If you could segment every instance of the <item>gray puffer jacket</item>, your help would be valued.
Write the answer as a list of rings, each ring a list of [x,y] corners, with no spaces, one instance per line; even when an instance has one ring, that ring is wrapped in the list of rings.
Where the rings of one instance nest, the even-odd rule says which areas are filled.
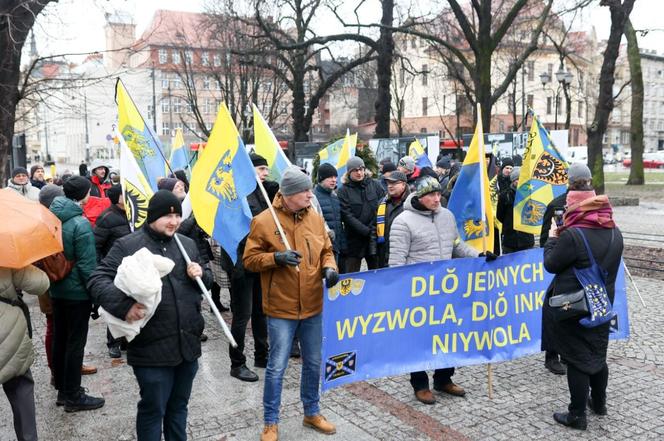
[[[33,363],[34,353],[32,342],[28,334],[27,323],[23,311],[20,307],[0,302],[0,384],[4,384],[9,380],[25,373]],[[46,273],[31,265],[20,269],[0,268],[0,297],[12,301],[17,299],[17,288],[25,293],[36,295],[42,295],[49,289],[49,281]]]
[[[435,212],[416,209],[413,205],[414,194],[410,194],[404,203],[404,211],[396,217],[391,226],[390,237],[389,267],[394,267],[409,264],[449,259],[453,257],[478,257],[478,252],[460,240],[456,227],[454,215],[448,209],[441,207]]]
[[[31,200],[38,202],[39,200],[39,196],[40,190],[36,187],[32,186],[32,185],[29,181],[25,184],[21,185],[15,183],[10,179],[8,182],[7,187],[12,189],[21,195]]]

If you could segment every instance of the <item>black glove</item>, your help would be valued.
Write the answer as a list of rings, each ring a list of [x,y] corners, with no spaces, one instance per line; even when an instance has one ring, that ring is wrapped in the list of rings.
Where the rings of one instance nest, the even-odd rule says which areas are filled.
[[[487,252],[480,253],[479,256],[481,257],[485,257],[485,261],[488,262],[490,262],[495,260],[499,257],[497,255],[490,251],[485,251]]]
[[[100,316],[98,311],[100,306],[93,303],[90,316],[93,320],[97,320]]]
[[[274,254],[275,264],[282,266],[296,266],[300,264],[301,255],[298,251],[292,250],[289,250],[281,252],[275,252]]]
[[[335,269],[331,268],[328,267],[323,269],[323,276],[325,280],[326,288],[330,288],[337,284],[339,280],[339,275]]]

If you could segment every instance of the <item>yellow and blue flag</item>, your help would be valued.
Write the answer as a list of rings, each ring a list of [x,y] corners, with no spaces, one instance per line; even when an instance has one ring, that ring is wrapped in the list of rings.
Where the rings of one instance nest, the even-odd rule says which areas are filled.
[[[343,176],[346,172],[346,163],[351,157],[355,156],[357,139],[357,133],[350,135],[348,129],[345,137],[334,142],[328,145],[323,149],[318,152],[320,160],[320,164],[328,163],[334,166],[337,170],[339,177]]]
[[[415,139],[409,146],[408,156],[411,156],[416,161],[416,166],[420,168],[425,167],[432,167],[432,164],[427,154],[427,152],[419,141],[420,140]]]
[[[136,162],[135,158],[122,136],[118,136],[120,145],[120,169],[121,183],[126,214],[130,228],[133,231],[141,227],[145,222],[147,218],[147,211],[149,200],[153,196],[153,191],[143,173]]]
[[[182,129],[178,128],[176,132],[173,144],[170,155],[169,161],[171,170],[177,170],[179,169],[187,171],[189,166],[189,158],[187,153],[187,149],[185,145]],[[168,175],[170,172],[170,170],[166,170]]]
[[[454,214],[458,231],[462,240],[480,252],[493,251],[494,239],[494,218],[490,196],[489,182],[485,157],[484,137],[482,126],[481,111],[478,105],[477,125],[465,159],[451,195],[447,207]]]
[[[540,234],[544,215],[547,206],[552,200],[565,192],[567,188],[569,165],[553,143],[548,132],[541,124],[537,116],[533,115],[531,129],[529,134],[516,192],[513,213],[513,225],[515,230],[533,234]]]
[[[160,141],[141,115],[121,80],[119,78],[116,84],[116,100],[118,107],[118,118],[119,130],[130,150],[134,156],[139,167],[148,181],[153,191],[157,192],[157,182],[160,177],[164,177],[164,171],[168,168]]]
[[[269,172],[268,179],[275,182],[280,182],[283,171],[288,167],[292,165],[280,146],[276,138],[256,106],[253,105],[254,138],[255,142],[254,149],[255,153],[265,158],[268,163]]]
[[[245,147],[225,103],[222,103],[206,147],[201,154],[193,170],[189,193],[192,207],[198,225],[221,245],[235,263],[237,259],[237,247],[241,240],[249,233],[252,216],[246,198],[256,187],[255,171]]]

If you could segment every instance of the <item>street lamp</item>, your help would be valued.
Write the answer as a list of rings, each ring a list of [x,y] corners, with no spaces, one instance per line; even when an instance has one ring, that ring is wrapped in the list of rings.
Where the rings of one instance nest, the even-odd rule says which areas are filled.
[[[559,96],[561,87],[565,92],[573,80],[573,75],[569,72],[565,70],[562,61],[558,70],[555,74],[556,81],[558,82],[558,86],[555,93],[555,107],[554,130],[558,130],[558,109],[560,97]],[[540,80],[544,89],[552,80],[551,76],[548,72],[544,72],[540,74]]]

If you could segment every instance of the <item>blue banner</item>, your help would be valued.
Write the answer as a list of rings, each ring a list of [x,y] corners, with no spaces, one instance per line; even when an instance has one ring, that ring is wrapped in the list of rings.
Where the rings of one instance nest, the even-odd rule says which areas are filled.
[[[501,256],[497,261],[488,263],[482,258],[439,261],[344,275],[336,286],[324,292],[322,367],[322,390],[328,389],[352,382],[431,369],[506,361],[540,352],[541,328],[541,310],[547,289],[554,276],[545,271],[542,260],[542,248]],[[624,273],[621,265],[616,284],[614,307],[618,314],[612,325],[612,338],[628,338],[629,331]]]

